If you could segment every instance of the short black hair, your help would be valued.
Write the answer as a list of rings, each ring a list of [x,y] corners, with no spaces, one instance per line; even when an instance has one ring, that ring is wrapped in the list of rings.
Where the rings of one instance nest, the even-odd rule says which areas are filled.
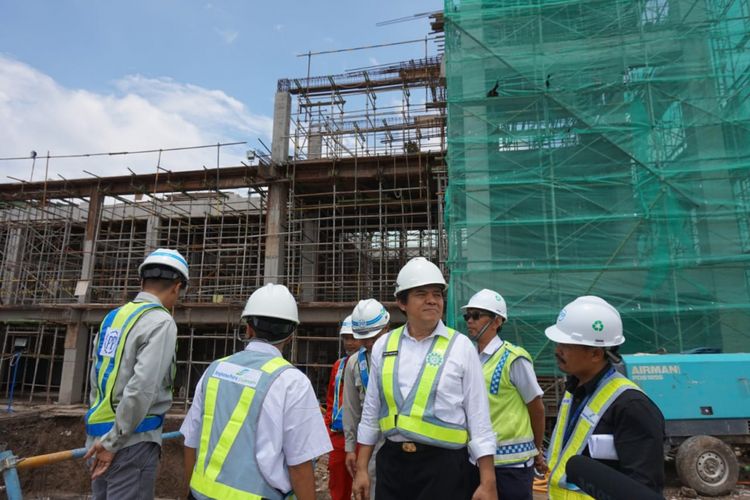
[[[297,324],[291,321],[278,318],[261,316],[250,316],[245,318],[255,332],[257,338],[266,340],[272,343],[280,342],[291,336],[296,328]]]
[[[163,291],[171,287],[177,282],[183,283],[183,288],[187,283],[185,277],[180,273],[171,267],[160,264],[150,264],[145,266],[141,269],[140,276],[143,283],[143,287]]]
[[[441,288],[441,294],[445,299],[445,288],[438,283],[432,284],[423,285],[398,292],[396,296],[397,301],[403,305],[406,305],[408,301],[408,297],[410,292],[417,288],[421,288],[423,286],[436,286]]]

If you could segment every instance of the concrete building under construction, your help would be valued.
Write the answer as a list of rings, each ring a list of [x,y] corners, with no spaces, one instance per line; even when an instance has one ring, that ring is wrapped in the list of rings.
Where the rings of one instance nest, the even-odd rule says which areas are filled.
[[[392,297],[396,274],[405,261],[419,254],[443,263],[446,249],[442,210],[445,185],[445,90],[439,55],[338,74],[279,80],[275,100],[271,152],[235,167],[172,172],[159,169],[154,174],[6,184],[0,186],[0,336],[2,340],[0,366],[1,395],[9,398],[14,380],[16,401],[75,403],[86,401],[92,341],[106,312],[133,297],[139,288],[137,267],[147,253],[158,247],[178,248],[189,260],[191,277],[187,295],[174,311],[178,326],[176,406],[186,406],[202,371],[212,360],[239,350],[240,312],[250,293],[267,282],[285,283],[299,299],[302,323],[288,355],[308,375],[322,398],[331,364],[339,357],[338,325],[360,298],[375,297],[387,303]],[[397,320],[400,312],[390,301],[391,312]]]

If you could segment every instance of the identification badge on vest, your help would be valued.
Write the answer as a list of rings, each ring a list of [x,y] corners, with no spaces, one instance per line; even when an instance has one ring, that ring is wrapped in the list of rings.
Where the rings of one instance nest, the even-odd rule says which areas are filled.
[[[396,356],[398,355],[398,351],[396,350],[394,351],[384,351],[382,354],[383,357]]]
[[[219,379],[253,388],[256,387],[262,374],[260,370],[245,367],[229,362],[221,362],[211,376]]]
[[[116,355],[117,348],[118,346],[121,333],[118,329],[107,329],[105,336],[100,348],[99,353],[100,356],[113,357]]]

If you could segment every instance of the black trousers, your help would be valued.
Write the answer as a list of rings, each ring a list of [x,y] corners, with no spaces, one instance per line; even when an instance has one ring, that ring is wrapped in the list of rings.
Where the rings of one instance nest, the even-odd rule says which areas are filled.
[[[471,486],[471,466],[466,448],[454,450],[419,444],[416,444],[416,452],[403,451],[402,443],[397,443],[387,440],[376,456],[376,493],[378,500],[469,500],[473,493]]]
[[[502,498],[502,500],[533,500],[533,489],[534,469],[533,465],[532,466],[516,468],[514,467],[496,467],[495,470],[498,498]],[[470,475],[472,492],[479,484],[479,474],[477,466],[473,466]]]

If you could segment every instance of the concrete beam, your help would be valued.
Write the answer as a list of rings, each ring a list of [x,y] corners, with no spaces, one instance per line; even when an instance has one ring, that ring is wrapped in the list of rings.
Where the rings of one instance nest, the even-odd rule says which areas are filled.
[[[0,307],[0,323],[27,322],[45,322],[61,324],[68,324],[99,325],[108,312],[122,304],[92,304],[78,305],[71,304],[67,305],[43,306],[14,305]],[[238,323],[244,304],[206,304],[186,304],[176,306],[174,314],[175,320],[179,326],[204,325],[224,325]],[[300,319],[302,324],[317,325],[336,325],[351,312],[356,302],[309,302],[299,304]],[[395,322],[405,322],[404,316],[398,308],[396,302],[384,302]]]
[[[99,191],[106,195],[123,195],[143,193],[166,193],[228,189],[265,185],[264,181],[258,178],[258,166],[239,166],[217,169],[212,169],[152,174],[105,177],[97,179],[86,178],[61,181],[53,181],[26,183],[10,183],[0,184],[0,201],[39,200],[50,200],[64,198],[81,198],[89,196],[92,186],[97,184]]]

